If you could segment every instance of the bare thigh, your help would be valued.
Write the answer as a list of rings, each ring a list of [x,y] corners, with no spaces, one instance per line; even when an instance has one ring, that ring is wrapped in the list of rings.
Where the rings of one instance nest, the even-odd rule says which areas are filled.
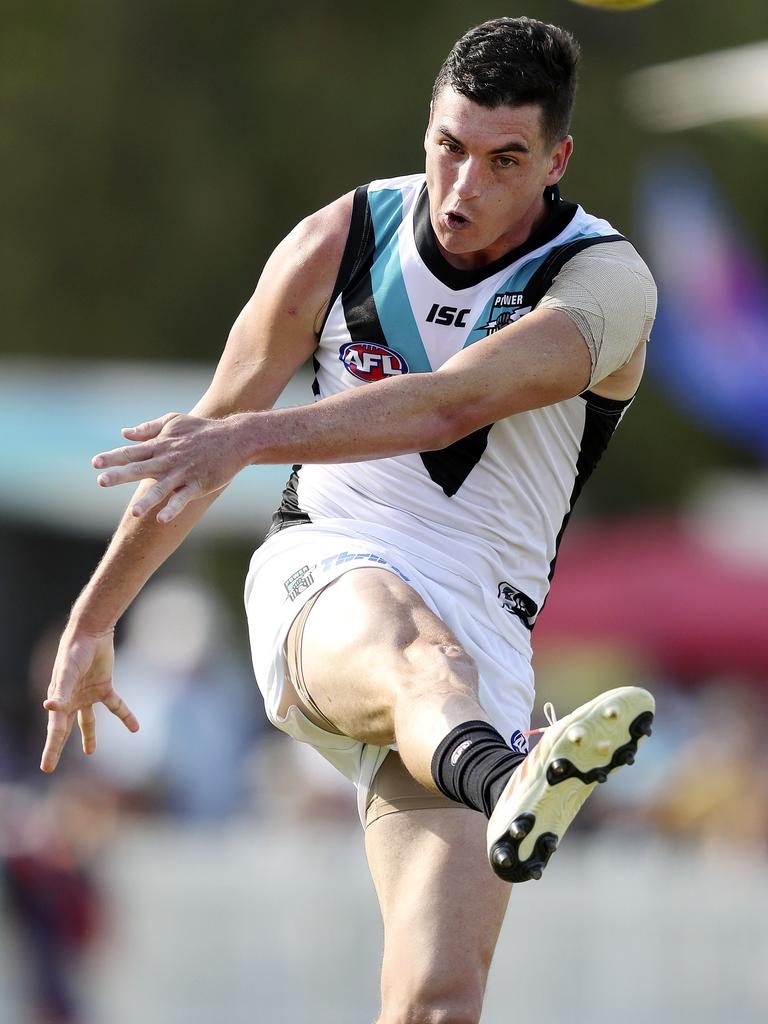
[[[382,1009],[378,1024],[402,1024],[413,1021],[473,1024],[479,1020],[488,972],[512,888],[492,874],[485,852],[486,821],[480,813],[464,808],[404,811],[378,818],[366,830],[366,851],[384,922],[385,944],[381,981]]]
[[[380,568],[359,568],[345,574],[322,590],[304,621],[300,647],[303,681],[314,705],[337,732],[370,744],[387,745],[397,741],[408,769],[422,784],[432,787],[429,765],[435,747],[451,728],[464,721],[487,717],[477,702],[477,674],[475,665],[447,625],[429,609],[417,592],[394,574]]]

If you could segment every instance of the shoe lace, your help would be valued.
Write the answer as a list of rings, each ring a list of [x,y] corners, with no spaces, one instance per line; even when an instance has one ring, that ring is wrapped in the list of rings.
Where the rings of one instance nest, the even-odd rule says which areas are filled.
[[[557,722],[557,715],[554,708],[554,705],[548,701],[543,706],[543,712],[546,719],[547,719],[548,725],[540,728],[532,729],[523,733],[526,738],[535,735],[539,735],[545,732],[547,728],[554,726]]]

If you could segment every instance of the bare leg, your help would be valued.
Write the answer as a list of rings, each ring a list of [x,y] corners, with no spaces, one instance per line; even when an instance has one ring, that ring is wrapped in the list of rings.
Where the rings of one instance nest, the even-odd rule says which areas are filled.
[[[302,644],[302,659],[305,681],[315,703],[341,734],[381,746],[396,742],[407,770],[424,786],[435,791],[430,765],[435,748],[450,730],[468,720],[489,721],[477,698],[477,674],[474,663],[442,620],[435,616],[411,587],[390,572],[376,568],[360,568],[346,574],[323,590],[307,617]]]
[[[493,811],[488,828],[488,855],[499,876],[513,883],[539,877],[585,798],[615,768],[633,761],[639,741],[650,732],[654,702],[647,690],[625,686],[598,696],[551,727],[517,773],[517,756],[507,749],[500,735],[490,728],[490,752],[478,742],[474,747],[452,732],[460,726],[476,737],[488,718],[478,701],[476,666],[445,623],[433,614],[413,589],[385,569],[363,568],[346,574],[322,591],[306,617],[302,648],[303,673],[308,693],[324,717],[342,734],[381,747],[396,742],[405,768],[426,790],[439,791],[432,777],[432,760],[438,745],[441,784],[456,801]],[[445,773],[469,747],[468,757],[488,758],[485,777],[471,794],[468,787],[446,784]],[[491,790],[498,780],[501,791]]]
[[[478,1024],[489,968],[511,890],[493,874],[485,855],[485,820],[481,814],[465,808],[403,811],[374,820],[366,832],[366,850],[382,913],[385,937],[381,982],[382,1006],[378,1024]]]

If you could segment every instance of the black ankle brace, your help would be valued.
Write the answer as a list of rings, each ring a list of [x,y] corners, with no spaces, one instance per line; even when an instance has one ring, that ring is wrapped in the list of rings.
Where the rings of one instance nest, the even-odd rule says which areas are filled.
[[[517,766],[524,760],[525,756],[510,749],[496,729],[485,721],[468,721],[456,727],[440,742],[433,756],[431,767],[433,780],[440,791],[449,798],[482,812],[489,818],[501,792]]]

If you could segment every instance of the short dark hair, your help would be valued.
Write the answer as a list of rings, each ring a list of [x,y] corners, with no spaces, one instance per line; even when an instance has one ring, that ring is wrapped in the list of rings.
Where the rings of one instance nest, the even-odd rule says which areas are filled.
[[[482,106],[493,108],[504,105],[540,104],[542,110],[542,129],[547,140],[553,143],[567,136],[575,96],[579,47],[575,39],[564,29],[526,17],[504,17],[488,21],[469,30],[456,42],[437,75],[432,94],[433,103],[445,85]]]

